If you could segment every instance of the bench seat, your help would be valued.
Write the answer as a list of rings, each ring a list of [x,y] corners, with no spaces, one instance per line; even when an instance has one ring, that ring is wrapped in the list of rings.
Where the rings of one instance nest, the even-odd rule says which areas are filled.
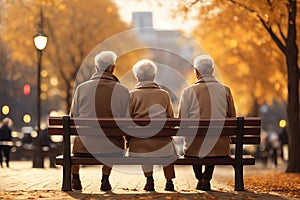
[[[142,157],[123,157],[119,158],[95,157],[97,158],[89,157],[83,157],[71,156],[71,161],[72,165],[102,165],[104,160],[104,163],[113,163],[116,165],[133,165],[150,164],[161,165],[169,161],[174,165],[186,165],[197,164],[204,165],[202,164],[225,165],[234,165],[235,159],[235,155],[229,155],[231,156],[217,157],[192,158],[190,157],[176,157],[158,158],[146,157],[140,158]],[[255,158],[250,155],[243,155],[243,165],[255,165]],[[63,155],[56,156],[56,165],[63,165],[63,159],[64,161]]]

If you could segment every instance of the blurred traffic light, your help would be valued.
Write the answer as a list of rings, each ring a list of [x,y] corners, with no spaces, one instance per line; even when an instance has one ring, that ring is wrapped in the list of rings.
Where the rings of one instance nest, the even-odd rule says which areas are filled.
[[[23,90],[24,95],[29,95],[30,93],[30,85],[29,84],[25,84]]]

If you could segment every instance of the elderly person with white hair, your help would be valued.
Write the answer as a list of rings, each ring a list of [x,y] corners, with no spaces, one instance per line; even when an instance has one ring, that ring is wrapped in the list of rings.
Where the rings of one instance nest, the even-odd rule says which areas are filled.
[[[212,74],[214,70],[214,60],[208,55],[202,55],[194,58],[194,72],[198,80],[196,83],[184,89],[181,95],[179,106],[179,117],[184,118],[189,118],[222,119],[236,116],[234,103],[230,88],[217,81]],[[228,136],[214,137],[207,137],[205,138],[198,136],[196,137],[186,137],[187,150],[185,152],[185,157],[222,156],[228,156],[230,152],[230,142]],[[202,190],[211,190],[210,181],[212,178],[214,167],[213,165],[205,165],[205,170],[202,174],[202,165],[194,165],[193,168],[195,175],[198,180],[197,189]],[[207,134],[213,133],[214,135],[218,134],[208,129]]]
[[[160,88],[158,84],[154,82],[157,70],[157,67],[155,63],[149,60],[141,60],[134,65],[132,70],[138,82],[134,90],[130,91],[129,111],[131,118],[160,118],[173,117],[173,110],[170,98],[168,92]],[[146,157],[153,156],[155,157],[174,156],[175,152],[174,146],[171,138],[159,137],[152,137],[150,138],[131,138],[129,142],[129,155],[132,156]],[[154,191],[153,169],[153,165],[143,165],[142,168],[147,179],[147,181],[144,190],[149,191]],[[165,190],[170,191],[174,191],[174,186],[172,180],[175,177],[174,166],[170,165],[163,168],[166,180],[166,185]]]
[[[94,57],[95,66],[95,72],[89,80],[79,85],[76,89],[74,95],[70,115],[79,118],[124,117],[128,114],[129,90],[119,82],[118,78],[113,75],[114,70],[117,57],[115,53],[111,51],[103,51]],[[85,137],[83,132],[79,132],[79,137],[75,137],[73,148],[73,152],[75,156],[91,156],[96,154],[101,156],[118,157],[123,156],[124,150],[124,141],[122,137],[110,137],[107,140],[96,138]],[[104,165],[102,169],[102,177],[100,190],[107,191],[111,190],[111,186],[109,182],[109,177],[112,168],[108,166]],[[80,190],[82,187],[79,175],[79,165],[72,165],[72,188]]]

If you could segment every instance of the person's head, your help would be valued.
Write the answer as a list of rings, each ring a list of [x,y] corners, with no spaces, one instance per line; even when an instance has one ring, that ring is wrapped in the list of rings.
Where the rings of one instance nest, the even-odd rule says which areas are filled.
[[[104,72],[104,71],[112,73],[114,69],[117,57],[117,56],[114,52],[110,51],[102,51],[102,52],[96,55],[94,59],[94,62],[96,67],[96,71],[100,72]]]
[[[157,67],[156,65],[153,61],[145,59],[139,61],[134,65],[132,69],[135,76],[139,82],[146,81],[152,81],[156,78],[155,77],[157,71]]]
[[[199,76],[212,75],[214,68],[214,62],[210,55],[201,55],[195,58],[194,59],[194,68],[197,78],[201,77]]]
[[[2,125],[5,126],[11,127],[13,124],[12,120],[9,118],[7,117],[2,120]]]

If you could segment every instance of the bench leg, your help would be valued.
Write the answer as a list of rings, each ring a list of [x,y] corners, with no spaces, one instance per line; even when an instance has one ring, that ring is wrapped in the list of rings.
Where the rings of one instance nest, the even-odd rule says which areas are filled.
[[[64,163],[63,168],[63,176],[62,191],[72,191],[71,182],[71,167],[70,163],[66,164],[67,163]]]
[[[236,140],[235,159],[234,163],[235,175],[235,191],[242,191],[244,190],[243,173],[243,144],[244,126],[244,118],[242,117],[237,117],[237,136]]]
[[[243,172],[243,167],[241,163],[241,165],[239,164],[234,166],[235,174],[235,191],[244,191],[244,187]]]
[[[71,168],[72,164],[71,162],[70,143],[70,117],[68,116],[64,116],[63,119],[62,124],[63,122],[63,129],[64,133],[63,137],[64,141],[63,150],[64,150],[63,157],[63,180],[62,191],[70,191],[72,190],[71,183]]]

